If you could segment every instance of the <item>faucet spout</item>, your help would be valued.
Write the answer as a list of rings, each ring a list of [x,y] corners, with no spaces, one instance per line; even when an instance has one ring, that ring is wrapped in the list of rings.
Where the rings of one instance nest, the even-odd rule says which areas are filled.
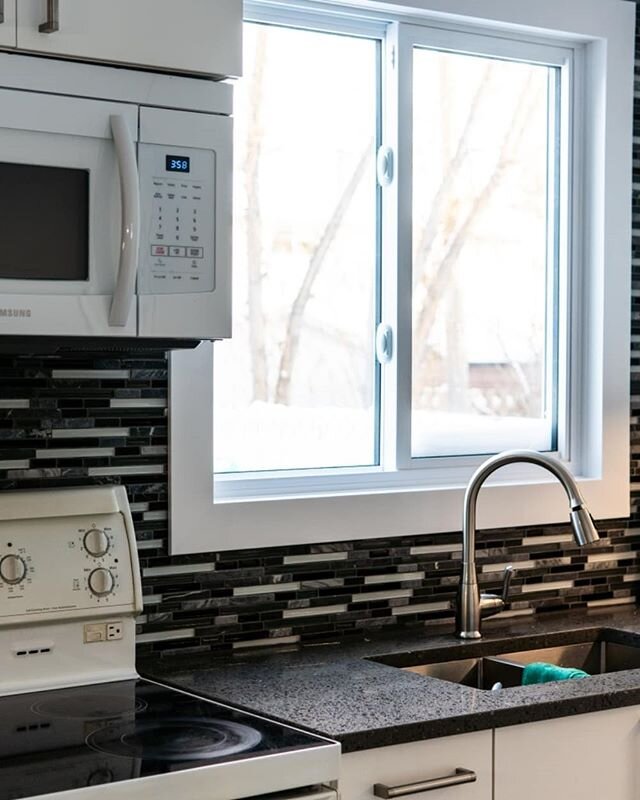
[[[505,451],[490,458],[479,467],[470,480],[465,494],[463,524],[463,565],[457,611],[457,631],[461,638],[481,638],[480,623],[482,618],[497,613],[504,608],[506,598],[489,595],[481,595],[478,587],[476,567],[476,519],[477,499],[481,488],[488,477],[500,467],[513,463],[530,463],[543,467],[554,475],[565,489],[570,504],[570,519],[575,540],[581,547],[599,541],[599,535],[574,478],[565,466],[555,458],[535,451],[523,450]]]

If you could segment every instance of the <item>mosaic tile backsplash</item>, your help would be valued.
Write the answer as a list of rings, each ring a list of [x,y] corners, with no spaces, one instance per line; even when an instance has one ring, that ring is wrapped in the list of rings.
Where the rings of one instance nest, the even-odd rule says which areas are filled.
[[[167,657],[188,652],[230,653],[249,649],[307,645],[366,635],[377,628],[453,625],[452,607],[460,569],[461,539],[460,533],[230,552],[171,558],[167,555],[168,515],[167,396],[167,362],[164,353],[141,357],[0,357],[0,490],[119,482],[126,485],[132,507],[142,568],[145,606],[138,628],[139,654]],[[633,196],[633,254],[631,394],[631,518],[598,524],[603,540],[587,550],[575,548],[568,525],[480,532],[478,539],[478,559],[482,589],[498,590],[505,565],[512,562],[516,569],[510,606],[501,616],[523,616],[579,607],[598,607],[635,603],[640,579],[640,135],[640,63],[636,64],[636,127]]]
[[[242,652],[248,648],[320,643],[400,625],[432,626],[454,621],[452,607],[460,568],[461,536],[454,534],[235,551],[174,558],[167,557],[168,512],[167,499],[167,362],[162,352],[153,357],[0,357],[0,490],[119,482],[127,486],[136,528],[144,582],[144,613],[139,622],[138,644],[140,653],[156,652],[166,657],[184,651]],[[478,556],[482,588],[497,589],[507,562],[516,566],[511,605],[503,616],[527,615],[561,609],[635,603],[640,577],[640,519],[634,502],[632,519],[598,525],[606,538],[589,550],[576,549],[568,526],[488,531],[480,533]],[[638,421],[633,417],[631,437],[637,437]],[[640,399],[634,397],[634,415]]]

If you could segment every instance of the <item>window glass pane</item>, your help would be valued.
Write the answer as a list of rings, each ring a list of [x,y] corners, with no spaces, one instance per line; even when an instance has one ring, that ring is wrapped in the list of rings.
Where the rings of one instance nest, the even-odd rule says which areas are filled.
[[[378,43],[372,40],[259,24],[245,24],[245,77],[235,90],[234,328],[232,340],[215,345],[215,471],[226,472],[370,465],[376,462],[376,370],[374,358],[375,300],[377,245],[377,195],[375,157],[378,113],[377,88]]]
[[[556,240],[555,197],[557,139],[555,135],[557,70],[550,67],[414,48],[413,131],[413,329],[412,352],[412,453],[413,457],[489,453],[512,447],[530,447],[543,450],[555,447],[554,385]]]

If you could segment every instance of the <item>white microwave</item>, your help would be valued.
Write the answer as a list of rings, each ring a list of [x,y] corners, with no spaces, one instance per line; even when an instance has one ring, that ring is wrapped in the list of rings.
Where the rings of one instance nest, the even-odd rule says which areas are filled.
[[[0,53],[0,348],[7,350],[108,349],[136,346],[192,347],[199,341],[231,336],[231,259],[232,87],[224,83]]]

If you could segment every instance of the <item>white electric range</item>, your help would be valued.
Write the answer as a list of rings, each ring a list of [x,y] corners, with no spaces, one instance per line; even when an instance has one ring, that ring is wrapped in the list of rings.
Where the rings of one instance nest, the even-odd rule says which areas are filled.
[[[230,800],[280,793],[294,799],[335,800],[341,747],[335,742],[138,677],[135,668],[135,616],[143,607],[134,531],[125,489],[116,486],[0,493],[0,800],[37,797],[46,800]]]

